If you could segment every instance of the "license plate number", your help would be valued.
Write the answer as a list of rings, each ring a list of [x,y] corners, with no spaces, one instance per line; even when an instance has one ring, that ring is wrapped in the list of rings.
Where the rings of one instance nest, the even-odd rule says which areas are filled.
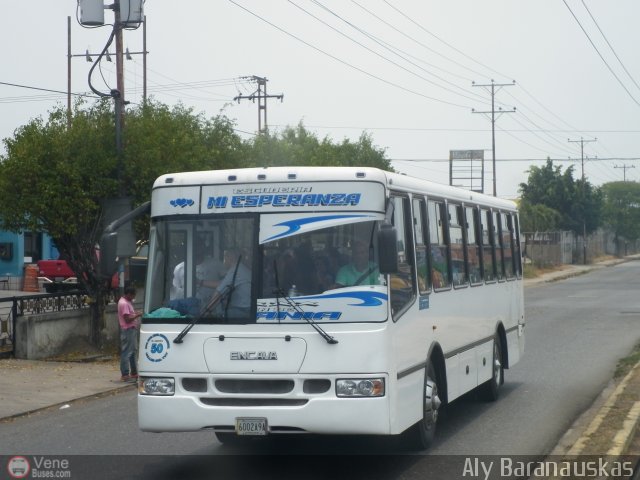
[[[241,417],[236,419],[236,426],[235,428],[237,435],[260,435],[262,436],[267,435],[267,419],[259,417],[260,418],[253,418]]]

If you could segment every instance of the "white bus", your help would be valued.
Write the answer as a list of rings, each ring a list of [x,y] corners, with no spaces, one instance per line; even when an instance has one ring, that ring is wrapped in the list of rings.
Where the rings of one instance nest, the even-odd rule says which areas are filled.
[[[152,190],[150,250],[140,344],[138,412],[140,428],[145,431],[213,431],[221,442],[234,442],[250,436],[295,433],[404,435],[411,448],[426,448],[433,440],[440,407],[479,386],[489,400],[497,398],[504,370],[519,361],[524,349],[523,287],[517,210],[513,202],[371,168],[331,167],[275,167],[166,174],[157,179]]]

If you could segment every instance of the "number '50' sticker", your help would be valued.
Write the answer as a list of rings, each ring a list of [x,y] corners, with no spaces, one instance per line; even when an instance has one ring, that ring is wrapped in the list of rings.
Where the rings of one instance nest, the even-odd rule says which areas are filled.
[[[145,354],[148,360],[155,362],[159,362],[165,359],[169,352],[170,347],[170,343],[168,339],[165,335],[161,334],[152,334],[147,340],[145,344]]]

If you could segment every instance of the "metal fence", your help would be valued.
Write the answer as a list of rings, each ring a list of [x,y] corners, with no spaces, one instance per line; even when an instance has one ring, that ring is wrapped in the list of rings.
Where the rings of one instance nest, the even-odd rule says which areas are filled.
[[[569,231],[539,232],[525,232],[521,234],[523,256],[525,262],[540,267],[556,266],[563,264],[580,264],[585,263],[592,263],[595,259],[605,256],[621,256],[633,254],[640,252],[640,242],[616,238],[612,232],[600,229],[584,238]]]
[[[0,298],[0,356],[8,356],[13,353],[16,342],[16,327],[17,319],[22,316],[70,310],[88,309],[90,305],[85,302],[86,295],[82,293],[52,293],[50,294],[39,294],[2,298]]]
[[[521,236],[524,241],[522,248],[523,255],[525,259],[525,263],[531,263],[538,267],[572,263],[572,252],[573,236],[572,232],[566,231],[559,231],[557,232],[525,232]]]

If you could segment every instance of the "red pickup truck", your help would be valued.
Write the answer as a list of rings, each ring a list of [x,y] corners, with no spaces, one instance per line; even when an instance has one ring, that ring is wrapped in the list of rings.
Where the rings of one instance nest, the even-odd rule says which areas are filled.
[[[45,277],[51,281],[56,281],[60,282],[72,277],[75,277],[75,274],[64,260],[39,260],[37,263],[39,271],[38,275],[41,277]]]
[[[78,289],[78,284],[76,276],[65,260],[41,260],[37,262],[38,268],[38,277],[45,280],[43,286],[48,293],[52,293],[66,291],[74,290]]]

